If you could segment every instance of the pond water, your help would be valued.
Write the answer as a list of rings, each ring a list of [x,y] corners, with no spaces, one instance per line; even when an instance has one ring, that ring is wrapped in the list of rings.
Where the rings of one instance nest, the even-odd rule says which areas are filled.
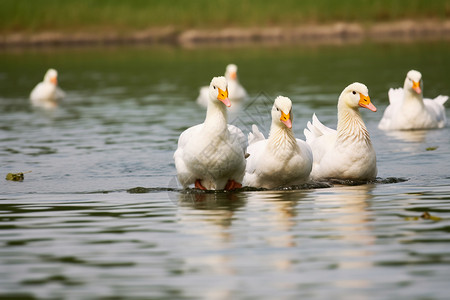
[[[172,47],[137,47],[17,50],[0,52],[0,176],[4,178],[8,172],[26,172],[24,182],[0,181],[0,299],[381,299],[447,299],[450,274],[450,128],[397,134],[379,131],[377,125],[388,102],[388,88],[402,86],[407,70],[415,68],[423,73],[425,96],[450,95],[450,43],[336,45],[332,46],[295,46],[183,49]],[[304,139],[303,130],[314,111],[327,126],[336,127],[336,99],[347,85],[355,81],[365,83],[378,112],[362,111],[377,153],[379,179],[374,183],[358,185],[309,186],[305,189],[200,193],[182,191],[176,181],[173,155],[179,134],[185,129],[203,121],[206,112],[195,104],[199,86],[208,84],[212,77],[223,74],[226,65],[232,62],[238,64],[240,80],[250,94],[250,101],[233,111],[228,120],[247,132],[255,121],[267,134],[270,121],[269,111],[275,97],[281,95],[290,97],[294,104],[294,130],[298,138]],[[55,111],[44,111],[30,107],[28,95],[50,66],[58,69],[60,86],[68,93],[65,100]],[[436,218],[419,218],[426,211]]]

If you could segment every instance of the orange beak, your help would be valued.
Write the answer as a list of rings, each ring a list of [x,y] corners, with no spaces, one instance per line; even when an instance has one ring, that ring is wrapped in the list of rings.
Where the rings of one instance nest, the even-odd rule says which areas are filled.
[[[230,77],[231,79],[235,80],[237,77],[237,73],[235,72],[231,72]]]
[[[290,118],[290,112],[287,114],[286,114],[282,111],[281,110],[281,114],[280,121],[284,124],[285,124],[286,127],[290,129],[292,128],[292,122]]]
[[[50,82],[54,84],[55,85],[57,85],[58,81],[57,83],[57,77],[55,76],[53,77],[51,77]]]
[[[369,96],[366,96],[360,93],[359,107],[360,106],[366,108],[374,112],[378,111],[377,110],[377,108],[371,103],[370,98]]]
[[[421,94],[420,82],[417,82],[413,81],[413,87],[412,87],[414,91],[418,94]]]
[[[222,102],[228,107],[232,106],[231,105],[231,103],[228,97],[228,91],[227,89],[224,91],[219,88],[218,89],[219,93],[217,97],[218,100]]]

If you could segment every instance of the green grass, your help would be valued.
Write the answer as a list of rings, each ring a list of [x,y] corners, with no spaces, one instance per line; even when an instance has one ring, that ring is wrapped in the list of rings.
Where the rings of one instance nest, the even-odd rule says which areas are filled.
[[[0,0],[0,32],[34,32],[46,30],[53,31],[79,31],[106,30],[111,29],[121,31],[139,30],[154,27],[161,27],[172,26],[177,29],[196,28],[205,28],[267,26],[289,26],[308,23],[329,23],[339,21],[353,21],[367,23],[400,19],[423,19],[432,18],[441,20],[450,17],[450,1],[444,0],[292,0],[152,0]]]

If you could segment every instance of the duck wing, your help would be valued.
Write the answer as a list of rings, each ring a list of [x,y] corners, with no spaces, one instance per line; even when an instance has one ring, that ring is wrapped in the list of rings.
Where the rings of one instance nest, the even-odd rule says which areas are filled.
[[[444,96],[440,95],[434,99],[424,99],[424,104],[426,108],[431,115],[433,119],[435,119],[438,124],[438,127],[441,128],[445,126],[446,121],[446,117],[444,103],[448,100],[448,96]]]
[[[247,140],[243,132],[237,127],[233,125],[228,124],[228,129],[230,133],[230,139],[233,143],[237,143],[240,149],[242,149],[244,155],[247,147]]]
[[[198,124],[200,125],[193,126],[185,130],[180,136],[178,142],[178,147],[173,156],[178,175],[178,179],[183,186],[185,188],[194,182],[195,179],[193,178],[190,170],[186,164],[184,160],[184,153],[186,146],[190,140],[200,132],[203,124]]]
[[[304,131],[306,138],[306,142],[310,147],[314,156],[314,164],[319,164],[325,154],[333,147],[336,141],[337,131],[326,126],[321,123],[314,113],[312,120],[312,123],[308,121],[307,127]]]
[[[311,161],[311,165],[313,161],[313,154],[310,146],[304,141],[300,139],[296,139],[298,145],[302,154],[307,160]]]
[[[62,88],[56,87],[55,95],[55,99],[60,100],[66,97],[66,93],[61,89]]]
[[[243,182],[245,186],[257,186],[258,178],[259,177],[257,173],[255,173],[259,165],[261,157],[264,153],[268,140],[265,139],[254,142],[248,146],[246,151],[250,155],[248,156],[245,170],[245,174]]]
[[[312,119],[312,123],[310,122],[307,123],[307,127],[304,131],[304,133],[306,137],[306,142],[309,144],[320,137],[328,135],[334,135],[336,134],[336,130],[330,128],[322,124],[314,113]]]
[[[392,121],[400,108],[401,110],[401,105],[403,101],[404,93],[403,88],[390,88],[388,92],[388,96],[390,104],[386,108],[383,114],[383,116],[379,123],[378,128],[385,130],[390,129]]]
[[[233,100],[238,101],[247,98],[247,93],[243,86],[237,81],[235,80],[229,80],[228,84],[229,94],[230,100]]]
[[[254,143],[265,139],[264,135],[259,130],[257,126],[258,125],[253,124],[252,127],[252,133],[251,131],[248,135],[248,144],[250,145]]]

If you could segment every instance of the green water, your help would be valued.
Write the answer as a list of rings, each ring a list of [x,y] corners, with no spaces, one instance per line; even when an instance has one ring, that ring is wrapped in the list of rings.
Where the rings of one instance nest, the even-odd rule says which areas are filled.
[[[402,86],[407,71],[413,68],[423,72],[424,96],[449,95],[450,43],[437,43],[371,44],[321,46],[305,45],[286,46],[220,47],[189,49],[165,47],[43,48],[0,51],[0,174],[28,171],[23,182],[0,181],[0,299],[47,299],[345,299],[446,299],[449,279],[450,177],[449,126],[441,130],[394,135],[377,130],[377,125],[388,102],[388,88]],[[177,184],[172,156],[180,133],[185,129],[203,121],[206,112],[195,104],[199,87],[208,84],[213,76],[222,75],[228,62],[238,64],[240,80],[250,95],[250,100],[229,118],[246,133],[256,119],[267,134],[270,104],[277,95],[289,96],[294,104],[294,133],[303,140],[303,129],[314,112],[330,128],[336,125],[336,105],[339,94],[350,82],[358,81],[367,85],[372,102],[378,107],[378,112],[362,111],[376,151],[379,176],[377,183],[354,186],[314,187],[289,191],[249,191],[203,194],[183,192]],[[50,66],[59,70],[59,83],[68,96],[55,111],[43,111],[31,107],[28,98],[30,91]],[[437,221],[417,218],[426,211],[441,219]],[[387,183],[389,177],[406,179]]]

